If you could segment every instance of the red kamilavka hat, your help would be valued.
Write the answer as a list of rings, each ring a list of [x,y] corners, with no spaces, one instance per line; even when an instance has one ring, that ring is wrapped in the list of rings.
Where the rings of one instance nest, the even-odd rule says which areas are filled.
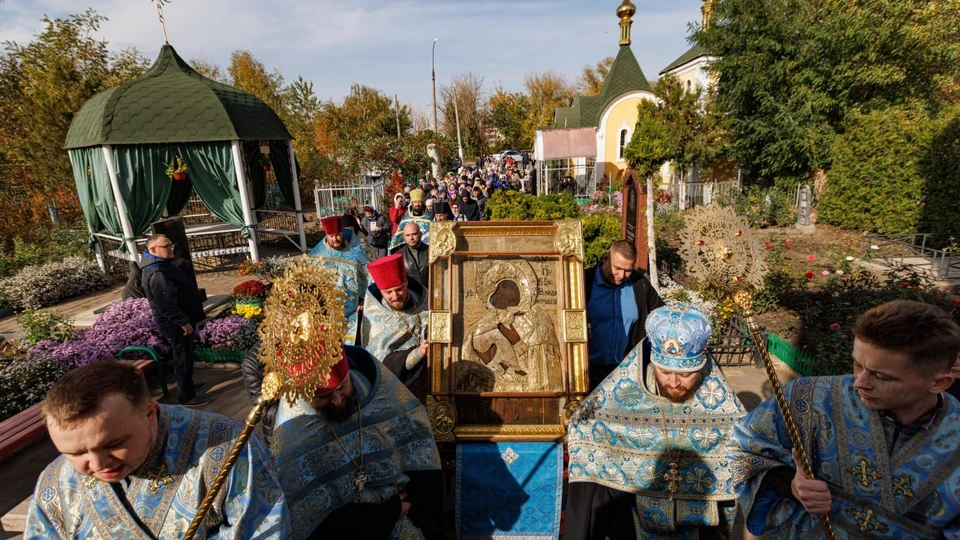
[[[399,286],[407,282],[407,276],[403,260],[403,256],[400,252],[392,255],[378,259],[368,264],[367,268],[370,274],[377,286],[381,291],[391,289]]]
[[[338,363],[331,367],[330,373],[325,385],[322,384],[316,388],[316,393],[323,393],[331,391],[337,388],[343,381],[347,377],[349,369],[346,353],[344,350],[342,358]]]
[[[326,235],[331,235],[339,234],[343,232],[343,221],[341,216],[331,216],[321,219],[321,224]]]

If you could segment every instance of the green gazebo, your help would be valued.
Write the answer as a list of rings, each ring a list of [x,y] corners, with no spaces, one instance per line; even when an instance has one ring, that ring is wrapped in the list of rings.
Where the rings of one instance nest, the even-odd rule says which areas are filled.
[[[164,216],[175,216],[182,210],[193,190],[220,221],[219,232],[239,232],[247,238],[249,248],[240,248],[258,262],[257,231],[299,236],[300,251],[307,251],[292,137],[276,113],[259,98],[230,86],[207,79],[191,68],[170,45],[164,45],[154,65],[141,77],[97,94],[84,104],[71,123],[64,145],[69,153],[81,205],[91,234],[112,237],[125,245],[124,259],[137,260],[136,239],[147,234],[151,223]],[[260,227],[254,209],[262,206],[266,190],[266,165],[272,165],[282,197],[296,209],[296,231]],[[167,166],[178,158],[187,166],[186,180],[176,180],[166,175]]]

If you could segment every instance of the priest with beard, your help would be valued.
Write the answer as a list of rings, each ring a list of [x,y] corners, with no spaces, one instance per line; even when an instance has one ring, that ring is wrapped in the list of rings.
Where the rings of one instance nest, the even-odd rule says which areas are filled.
[[[321,224],[324,230],[325,236],[315,247],[308,252],[311,261],[323,267],[331,269],[337,274],[337,284],[345,293],[344,315],[346,319],[346,332],[344,340],[347,344],[353,344],[357,335],[358,312],[362,304],[369,277],[365,267],[370,261],[359,238],[349,229],[344,229],[342,217],[332,216],[321,219]]]
[[[367,288],[359,334],[359,343],[373,356],[380,361],[409,388],[421,402],[425,402],[426,392],[425,360],[429,346],[425,336],[428,313],[428,298],[424,286],[417,280],[408,276],[402,255],[397,253],[370,263],[367,269],[374,282]]]
[[[732,425],[747,413],[705,348],[713,330],[709,318],[694,307],[675,304],[653,310],[645,322],[647,336],[588,397],[573,415],[568,426],[569,482],[564,539],[568,540],[714,538],[727,538],[737,510],[725,447]]]
[[[281,485],[290,510],[294,539],[375,539],[431,537],[434,501],[440,492],[433,489],[440,462],[430,423],[425,410],[411,393],[385,367],[362,348],[343,345],[343,358],[334,365],[326,382],[309,399],[282,400],[277,416],[273,448]]]
[[[433,218],[433,213],[426,207],[424,199],[424,191],[420,188],[410,191],[410,204],[402,218],[398,224],[397,230],[390,242],[387,250],[392,250],[396,247],[404,243],[403,231],[404,227],[407,223],[415,223],[420,229],[422,236],[422,241],[429,244],[430,225]]]

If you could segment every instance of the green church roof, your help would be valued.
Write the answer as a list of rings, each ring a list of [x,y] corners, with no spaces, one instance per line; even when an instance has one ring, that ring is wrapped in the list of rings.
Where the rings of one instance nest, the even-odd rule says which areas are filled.
[[[204,77],[191,68],[170,45],[164,45],[157,59],[148,71],[139,78],[96,94],[85,103],[74,117],[66,137],[65,148],[69,149],[109,144],[139,144],[195,142],[237,140],[288,140],[292,137],[276,113],[263,101],[251,94]]]
[[[632,92],[644,91],[652,93],[651,87],[631,50],[630,45],[622,45],[619,52],[612,65],[598,96],[579,96],[574,98],[572,106],[555,109],[555,115],[554,128],[592,127],[598,127],[602,112],[619,97]]]
[[[699,45],[694,45],[694,46],[670,64],[660,72],[660,75],[665,74],[674,69],[690,62],[700,57],[708,54],[707,50]]]

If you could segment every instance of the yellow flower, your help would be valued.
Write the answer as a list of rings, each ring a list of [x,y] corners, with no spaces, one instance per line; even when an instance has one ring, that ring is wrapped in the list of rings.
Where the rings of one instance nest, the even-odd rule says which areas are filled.
[[[233,311],[233,314],[240,315],[248,319],[254,318],[260,316],[262,312],[262,308],[258,306],[245,304],[236,305]]]

